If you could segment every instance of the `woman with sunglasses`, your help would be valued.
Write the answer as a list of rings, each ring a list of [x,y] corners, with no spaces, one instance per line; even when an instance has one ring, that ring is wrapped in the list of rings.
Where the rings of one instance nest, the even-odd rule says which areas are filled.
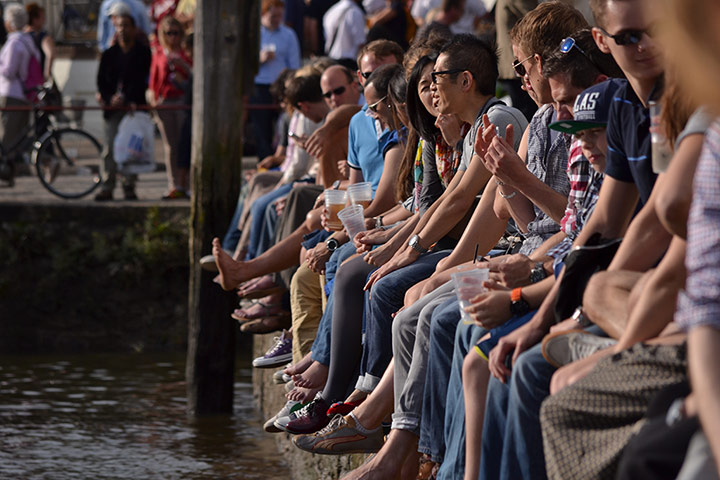
[[[182,41],[184,37],[184,32],[179,21],[170,15],[163,17],[158,28],[158,36],[159,44],[153,52],[150,74],[150,82],[149,87],[152,93],[151,105],[156,106],[182,106],[184,93],[174,81],[177,72],[181,72],[185,78],[189,75],[188,70],[192,64],[192,60],[188,57],[182,48]],[[168,191],[162,199],[189,199],[189,167],[178,167],[178,148],[183,120],[186,114],[185,110],[175,109],[161,110],[156,111],[156,120],[162,137],[166,168],[168,179]]]

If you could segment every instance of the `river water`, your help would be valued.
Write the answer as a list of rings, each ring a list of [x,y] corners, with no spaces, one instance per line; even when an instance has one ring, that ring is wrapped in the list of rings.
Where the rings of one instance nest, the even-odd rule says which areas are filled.
[[[120,354],[92,355],[84,354],[72,356],[0,356],[0,479],[260,479],[264,480],[289,479],[290,473],[277,452],[272,437],[261,430],[261,420],[254,408],[249,369],[239,369],[236,376],[234,413],[232,417],[192,420],[185,414],[184,356],[176,354]]]

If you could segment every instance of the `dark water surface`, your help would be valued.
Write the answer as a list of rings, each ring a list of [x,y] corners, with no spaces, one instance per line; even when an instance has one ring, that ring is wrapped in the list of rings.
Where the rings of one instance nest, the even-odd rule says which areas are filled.
[[[0,479],[260,479],[264,480],[287,479],[291,475],[277,452],[272,438],[261,430],[260,419],[254,408],[249,369],[240,369],[236,375],[234,416],[199,420],[188,419],[185,412],[184,356],[175,354],[125,354],[85,355],[71,356],[0,356]]]

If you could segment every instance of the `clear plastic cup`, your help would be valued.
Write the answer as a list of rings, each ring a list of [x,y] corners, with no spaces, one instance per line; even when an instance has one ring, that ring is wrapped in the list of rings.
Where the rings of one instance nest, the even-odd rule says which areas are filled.
[[[486,288],[483,286],[483,282],[487,281],[489,277],[489,268],[478,268],[472,267],[465,270],[452,274],[451,277],[454,283],[455,291],[459,304],[462,322],[466,324],[470,324],[475,323],[465,309],[471,305],[471,300],[481,293],[485,292]]]
[[[348,186],[347,191],[350,200],[353,205],[362,205],[364,209],[368,208],[372,200],[372,187],[370,182],[360,182]]]
[[[665,172],[672,158],[673,153],[669,143],[664,134],[660,121],[662,108],[661,104],[655,101],[650,101],[649,105],[651,125],[650,127],[651,139],[651,148],[652,170],[657,174]]]
[[[338,216],[346,230],[350,239],[353,239],[357,233],[365,231],[365,225],[363,211],[364,210],[362,205],[352,205],[347,207],[346,207],[338,213]]]
[[[325,206],[328,213],[327,227],[333,230],[338,231],[343,229],[342,223],[338,217],[338,213],[346,206],[346,198],[347,200],[346,192],[342,190],[328,189],[324,191]]]

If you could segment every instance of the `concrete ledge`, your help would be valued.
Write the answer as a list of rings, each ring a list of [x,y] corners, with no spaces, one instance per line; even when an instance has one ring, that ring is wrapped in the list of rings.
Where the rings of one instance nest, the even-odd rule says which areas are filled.
[[[336,456],[311,454],[298,449],[291,442],[291,435],[283,433],[269,434],[274,436],[280,453],[289,466],[292,473],[292,478],[298,480],[324,480],[337,479],[362,464],[368,455],[340,455]],[[286,402],[284,389],[282,385],[277,385],[272,382],[272,375],[278,369],[261,369],[253,368],[253,388],[255,400],[265,419],[272,417],[279,411]],[[255,335],[253,345],[253,357],[262,356],[273,343],[274,334]]]

